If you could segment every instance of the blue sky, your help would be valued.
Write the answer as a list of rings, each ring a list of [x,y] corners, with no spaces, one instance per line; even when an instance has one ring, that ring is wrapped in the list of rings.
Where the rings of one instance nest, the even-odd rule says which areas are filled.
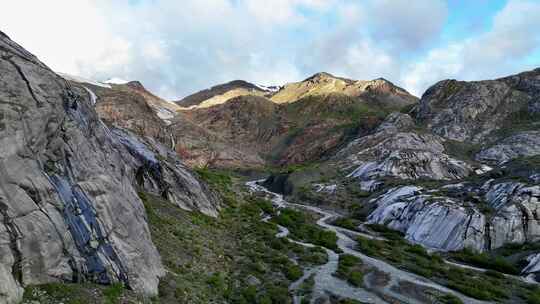
[[[216,84],[236,79],[243,79],[261,84],[269,85],[301,80],[320,70],[355,79],[386,78],[419,96],[432,84],[446,78],[477,80],[505,76],[540,66],[540,0],[226,0],[58,0],[52,1],[8,0],[0,12],[0,29],[31,51],[54,70],[99,80],[115,77],[130,80],[139,80],[157,94],[170,99],[175,99]]]

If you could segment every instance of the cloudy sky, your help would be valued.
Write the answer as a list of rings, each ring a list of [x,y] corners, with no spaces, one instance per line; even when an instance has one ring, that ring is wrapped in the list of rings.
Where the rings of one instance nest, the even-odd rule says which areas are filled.
[[[269,85],[301,80],[321,70],[353,79],[386,78],[419,96],[434,82],[448,78],[471,80],[499,77],[540,66],[540,0],[264,0],[3,0],[0,16],[0,29],[29,50],[56,71],[102,80],[114,77],[140,81],[157,94],[170,99],[175,99],[216,84],[236,79],[244,79],[260,84]]]

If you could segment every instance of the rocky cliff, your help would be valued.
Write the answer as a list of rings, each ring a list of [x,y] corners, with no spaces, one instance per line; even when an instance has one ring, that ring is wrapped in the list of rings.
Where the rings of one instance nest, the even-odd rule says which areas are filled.
[[[393,113],[370,135],[357,138],[336,154],[334,160],[348,174],[348,178],[356,180],[361,190],[374,193],[367,204],[373,206],[367,217],[368,222],[385,225],[404,233],[409,240],[435,249],[447,251],[459,250],[467,247],[480,251],[488,251],[510,244],[520,244],[539,241],[539,228],[537,212],[539,201],[538,175],[540,171],[538,159],[540,117],[536,109],[540,84],[540,69],[500,79],[474,82],[443,81],[436,84],[427,91],[411,114]]]
[[[109,127],[100,120],[94,108],[97,96],[91,89],[73,85],[57,75],[30,53],[0,33],[0,240],[0,303],[14,303],[20,300],[25,286],[59,281],[91,281],[101,283],[123,282],[127,287],[144,294],[156,295],[159,277],[164,274],[159,255],[151,240],[143,204],[136,193],[140,189],[156,193],[185,208],[196,209],[211,215],[217,215],[218,199],[184,167],[176,156],[156,141],[143,138],[124,130]]]
[[[408,240],[436,250],[453,251],[470,248],[479,252],[488,252],[511,244],[515,245],[538,242],[540,225],[537,210],[540,205],[539,188],[540,165],[538,161],[540,120],[537,109],[540,73],[539,69],[495,80],[468,82],[449,80],[437,83],[424,94],[418,105],[403,112],[392,112],[366,132],[357,134],[318,167],[313,167],[286,174],[277,175],[268,180],[268,185],[286,185],[286,194],[307,202],[326,205],[330,208],[342,208],[344,213],[351,209],[370,224],[380,224],[403,233]],[[328,174],[328,168],[338,168],[338,174]]]
[[[520,129],[524,131],[539,129],[539,108],[540,68],[532,71],[494,80],[468,82],[452,80],[444,80],[429,88],[423,96],[417,114],[419,122],[435,133],[446,138],[462,142],[484,143],[503,138],[510,134],[505,132]]]

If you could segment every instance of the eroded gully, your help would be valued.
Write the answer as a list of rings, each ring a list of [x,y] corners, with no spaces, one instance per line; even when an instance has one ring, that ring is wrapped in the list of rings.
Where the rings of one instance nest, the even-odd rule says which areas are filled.
[[[325,249],[328,255],[328,260],[326,264],[305,270],[303,277],[292,283],[289,289],[294,292],[308,278],[313,275],[315,283],[312,292],[312,302],[319,297],[331,294],[343,298],[355,299],[364,303],[393,303],[398,302],[414,304],[423,302],[395,291],[401,289],[400,284],[411,284],[424,289],[432,289],[457,296],[465,303],[478,304],[487,302],[473,299],[423,277],[401,270],[386,262],[363,254],[355,250],[356,242],[353,238],[359,235],[374,240],[374,236],[327,224],[332,219],[338,217],[337,214],[312,206],[290,203],[283,199],[282,195],[270,191],[258,184],[259,180],[246,183],[251,192],[262,192],[270,196],[273,203],[277,208],[291,207],[300,208],[323,215],[316,223],[324,229],[335,232],[338,238],[337,245],[343,252],[360,258],[367,267],[385,275],[388,281],[383,284],[372,284],[365,279],[363,288],[355,287],[340,279],[333,276],[337,269],[339,255],[331,250]],[[286,227],[279,226],[279,231],[276,237],[287,237],[289,233]],[[305,247],[313,247],[313,244],[306,243],[290,240]],[[294,303],[300,303],[302,297],[294,296]],[[271,220],[267,216],[264,221]]]

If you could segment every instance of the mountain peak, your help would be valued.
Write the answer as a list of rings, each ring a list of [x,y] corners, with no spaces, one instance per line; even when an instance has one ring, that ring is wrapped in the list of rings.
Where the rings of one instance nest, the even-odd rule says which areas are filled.
[[[146,90],[142,83],[139,81],[130,81],[126,83],[124,83],[128,86],[135,89],[139,89]]]
[[[306,79],[307,80],[317,78],[338,78],[333,75],[327,72],[319,72]]]
[[[113,84],[119,84],[117,85],[126,84],[130,81],[125,80],[121,78],[115,77],[113,77],[105,81],[104,82],[104,83]]]
[[[223,103],[234,97],[246,95],[253,95],[264,96],[277,90],[273,87],[265,87],[248,82],[244,80],[234,80],[226,83],[216,85],[208,89],[202,90],[186,97],[181,100],[176,102],[179,105],[183,107],[207,107]]]
[[[304,82],[314,82],[318,83],[319,82],[323,82],[331,80],[339,80],[347,82],[351,82],[351,80],[339,77],[327,72],[319,72],[301,81]]]
[[[384,100],[390,100],[397,105],[416,103],[418,99],[411,95],[404,90],[396,86],[391,82],[383,78],[379,78],[367,81],[361,80],[356,80],[335,76],[326,72],[319,72],[301,82],[290,83],[270,98],[277,103],[288,103],[293,102],[309,96],[323,95],[337,93],[344,94],[353,97],[380,95],[392,95],[392,98],[384,98]]]

